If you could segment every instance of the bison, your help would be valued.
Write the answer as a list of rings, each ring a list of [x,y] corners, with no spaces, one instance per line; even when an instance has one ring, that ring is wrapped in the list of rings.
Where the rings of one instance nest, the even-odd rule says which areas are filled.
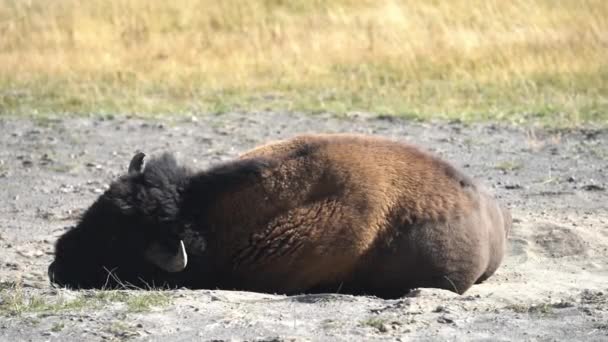
[[[244,290],[285,294],[331,292],[372,295],[387,298],[398,297],[417,287],[443,288],[460,294],[493,274],[501,262],[511,224],[510,213],[485,190],[450,164],[412,145],[372,136],[329,134],[300,136],[256,148],[231,161],[197,172],[179,165],[170,154],[164,154],[143,165],[144,153],[133,156],[127,173],[111,184],[84,214],[78,224],[58,239],[55,248],[55,259],[48,269],[52,283],[73,288],[113,288],[127,284],[140,287],[157,286]]]

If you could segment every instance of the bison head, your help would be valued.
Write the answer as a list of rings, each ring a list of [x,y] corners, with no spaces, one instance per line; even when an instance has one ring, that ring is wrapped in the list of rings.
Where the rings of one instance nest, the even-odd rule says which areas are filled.
[[[137,153],[131,161],[128,173],[112,183],[107,191],[97,199],[94,203],[84,214],[77,226],[66,232],[57,242],[55,248],[55,260],[49,267],[49,277],[52,282],[59,285],[74,288],[114,288],[128,283],[137,286],[170,285],[176,278],[176,273],[185,269],[187,264],[187,255],[181,237],[183,233],[183,222],[179,222],[179,210],[181,193],[189,177],[189,170],[177,166],[174,158],[167,154],[150,161],[144,170],[143,163],[144,153]]]

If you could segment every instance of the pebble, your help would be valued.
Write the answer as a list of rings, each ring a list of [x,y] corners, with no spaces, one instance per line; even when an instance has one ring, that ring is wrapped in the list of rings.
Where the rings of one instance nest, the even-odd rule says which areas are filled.
[[[454,320],[451,318],[447,316],[440,316],[437,320],[438,323],[446,324],[450,324],[454,323]]]
[[[5,265],[8,269],[13,270],[18,270],[20,269],[20,265],[16,263],[12,262],[9,262],[5,263]]]
[[[581,187],[583,190],[590,191],[605,191],[605,188],[601,186],[594,184],[589,184]]]
[[[15,252],[20,255],[27,258],[31,258],[36,257],[36,258],[40,257],[44,255],[44,252],[43,252],[39,250],[18,250]]]
[[[522,186],[518,184],[506,184],[508,185],[504,185],[504,188],[508,190],[511,190],[522,189]]]

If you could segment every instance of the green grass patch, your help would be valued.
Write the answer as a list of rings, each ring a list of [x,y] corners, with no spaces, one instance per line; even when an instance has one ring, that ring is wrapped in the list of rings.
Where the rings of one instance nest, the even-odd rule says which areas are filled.
[[[219,114],[230,111],[294,111],[306,113],[330,112],[339,115],[355,112],[365,112],[424,120],[432,119],[459,120],[466,122],[496,120],[516,124],[536,123],[547,126],[565,127],[589,123],[604,124],[608,123],[608,93],[599,80],[581,76],[573,75],[570,83],[551,83],[539,80],[529,80],[513,83],[483,82],[472,80],[440,80],[426,79],[416,82],[403,82],[393,78],[388,81],[383,71],[371,68],[365,76],[344,74],[340,71],[317,83],[283,82],[277,81],[273,87],[231,87],[219,89],[207,89],[201,84],[169,84],[161,86],[146,83],[132,87],[126,84],[103,84],[103,80],[99,81],[100,90],[86,90],[62,80],[53,81],[51,87],[43,87],[44,81],[31,84],[5,84],[5,88],[15,88],[15,93],[28,94],[17,101],[7,94],[0,98],[0,115],[12,115],[44,118],[50,115],[111,115],[115,113],[152,117],[156,116],[206,113]],[[79,97],[80,101],[71,101],[75,97]],[[597,74],[599,78],[607,77],[602,74]]]
[[[510,172],[519,170],[523,168],[523,164],[521,162],[517,161],[510,160],[508,161],[503,161],[497,164],[494,168],[498,170],[500,170],[504,172]]]
[[[66,299],[62,297],[49,298],[45,295],[39,294],[27,294],[19,289],[12,289],[10,290],[4,290],[0,291],[0,315],[16,316],[28,313],[45,314],[50,314],[62,311],[76,311],[91,307],[92,303],[82,297],[70,299]]]
[[[162,308],[171,304],[171,295],[166,291],[119,291],[115,290],[109,291],[60,291],[54,294],[50,294],[33,291],[27,291],[18,287],[13,286],[0,289],[0,316],[17,316],[25,314],[36,314],[51,315],[67,311],[100,310],[107,306],[119,305],[120,312],[133,313],[149,312],[155,308]]]
[[[102,303],[108,304],[113,303],[124,303],[127,312],[147,312],[154,308],[168,306],[171,302],[171,296],[162,291],[142,292],[137,293],[126,291],[119,291],[113,290],[111,291],[97,291],[92,294],[92,297]]]

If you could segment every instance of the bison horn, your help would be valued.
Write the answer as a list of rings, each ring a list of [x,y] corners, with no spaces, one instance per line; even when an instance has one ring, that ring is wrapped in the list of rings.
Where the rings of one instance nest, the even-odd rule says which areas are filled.
[[[145,154],[142,152],[137,152],[133,157],[129,165],[128,172],[128,173],[132,174],[133,173],[138,173],[142,172],[144,161]]]
[[[148,260],[160,268],[167,272],[179,272],[185,269],[187,264],[187,255],[183,241],[180,239],[177,254],[171,254],[167,249],[156,242],[151,244],[146,252],[146,256]]]

